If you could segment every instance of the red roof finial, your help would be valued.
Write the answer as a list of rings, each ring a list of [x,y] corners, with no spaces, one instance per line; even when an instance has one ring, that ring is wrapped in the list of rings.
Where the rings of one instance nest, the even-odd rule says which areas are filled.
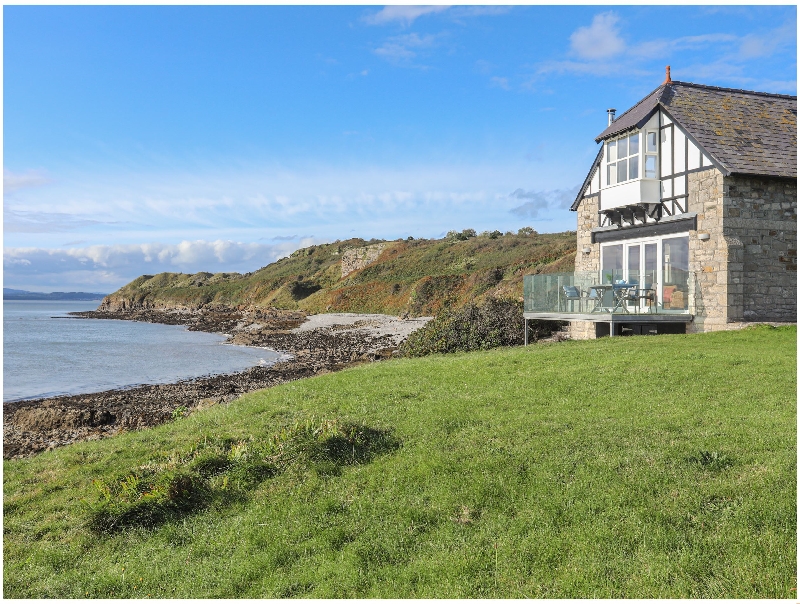
[[[670,71],[670,67],[668,64],[666,67],[666,78],[664,82],[665,85],[668,84],[672,83]]]

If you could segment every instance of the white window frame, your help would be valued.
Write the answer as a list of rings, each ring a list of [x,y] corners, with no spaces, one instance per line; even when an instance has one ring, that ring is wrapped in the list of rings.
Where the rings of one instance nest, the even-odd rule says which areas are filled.
[[[660,167],[659,163],[661,146],[660,133],[658,128],[647,128],[630,132],[625,136],[606,141],[605,164],[605,178],[604,187],[612,187],[632,182],[638,180],[660,180]],[[634,156],[628,155],[624,158],[618,158],[617,150],[619,142],[624,139],[629,139],[634,135],[639,135],[639,144],[638,153]],[[623,181],[618,181],[618,163],[622,159],[629,160],[627,173],[628,177]],[[637,157],[638,174],[636,178],[630,178],[630,157]],[[652,134],[656,139],[656,152],[647,151],[647,137]],[[645,174],[647,161],[650,157],[654,158],[655,168],[651,177]],[[611,145],[614,145],[614,159],[611,161]],[[613,171],[613,181],[611,177]]]
[[[642,131],[635,131],[606,142],[606,181],[608,186],[614,186],[626,183],[640,179],[642,166],[641,162],[643,138]],[[624,160],[627,162],[626,179],[622,181],[618,180],[618,166],[619,162]],[[639,147],[635,155],[630,155],[630,138],[634,136],[639,136]],[[624,140],[627,140],[626,147],[628,150],[625,157],[619,159],[617,150],[619,143]],[[630,178],[630,160],[634,157],[636,158],[637,174],[636,178]],[[614,160],[610,161],[611,155],[611,145],[614,144]],[[612,185],[611,173],[613,169],[614,175],[613,183]]]
[[[660,137],[658,128],[648,129],[643,131],[644,135],[644,143],[641,154],[643,155],[642,168],[642,174],[640,178],[650,180],[659,180],[659,153]],[[655,163],[654,176],[647,176],[646,171],[647,159],[652,157]],[[649,151],[647,147],[648,138],[651,135],[655,136],[656,143],[655,147],[656,147],[655,151]]]
[[[661,305],[664,278],[663,271],[663,240],[681,237],[689,237],[689,231],[685,232],[623,240],[619,241],[606,242],[600,243],[600,272],[601,280],[605,269],[602,265],[602,259],[604,255],[604,248],[608,246],[622,245],[623,252],[622,257],[622,264],[623,278],[627,281],[629,277],[628,254],[628,247],[637,245],[641,246],[642,254],[642,263],[644,260],[644,245],[656,243],[657,247],[656,291],[657,299]],[[640,271],[645,270],[640,267]]]

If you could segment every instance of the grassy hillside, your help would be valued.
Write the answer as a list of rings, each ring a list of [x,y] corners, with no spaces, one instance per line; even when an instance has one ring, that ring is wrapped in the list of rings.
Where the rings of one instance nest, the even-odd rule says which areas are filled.
[[[4,597],[610,597],[796,597],[796,328],[758,328],[738,332],[572,342],[377,363],[269,389],[151,430],[63,448],[28,460],[4,462]]]
[[[576,243],[574,231],[568,233],[479,236],[463,240],[448,238],[437,240],[405,240],[382,242],[357,239],[304,248],[253,273],[242,275],[235,273],[198,273],[193,275],[174,273],[142,276],[109,296],[109,304],[116,307],[160,307],[177,305],[191,307],[213,304],[307,310],[311,312],[377,312],[391,314],[408,313],[415,316],[435,314],[445,304],[461,305],[470,300],[488,295],[522,297],[522,276],[527,273],[572,270]],[[342,278],[342,258],[349,251],[378,243],[386,244],[378,258],[366,266]]]

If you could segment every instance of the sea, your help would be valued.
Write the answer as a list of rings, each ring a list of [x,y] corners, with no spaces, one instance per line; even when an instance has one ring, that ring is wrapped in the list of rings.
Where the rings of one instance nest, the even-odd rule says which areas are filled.
[[[280,353],[267,349],[226,344],[224,335],[189,331],[185,327],[119,320],[87,319],[69,317],[68,312],[95,310],[101,301],[6,300],[3,304],[3,403],[34,398],[87,393],[145,384],[171,383],[183,379],[242,371],[252,366],[272,364],[281,357]]]

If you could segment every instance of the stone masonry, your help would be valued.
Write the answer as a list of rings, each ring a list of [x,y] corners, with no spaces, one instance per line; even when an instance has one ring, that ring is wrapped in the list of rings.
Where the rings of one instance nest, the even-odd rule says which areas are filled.
[[[725,177],[719,170],[713,168],[689,174],[688,182],[688,212],[697,214],[697,230],[689,231],[689,269],[694,277],[694,286],[690,290],[689,310],[694,316],[694,321],[687,326],[688,333],[731,329],[754,322],[795,322],[797,315],[797,198],[796,181],[792,179],[741,176],[737,175]],[[577,250],[575,271],[596,273],[600,266],[600,245],[591,243],[591,230],[598,226],[598,197],[591,196],[583,199],[577,211]],[[570,335],[575,339],[595,338],[595,323],[576,321],[570,323]],[[709,240],[698,239],[700,234],[709,234]],[[587,255],[581,251],[587,247],[592,249]]]
[[[736,238],[743,245],[736,263],[731,257],[729,268],[731,274],[728,304],[741,306],[742,314],[732,319],[750,321],[797,321],[797,192],[795,179],[760,178],[737,176],[725,178],[723,191],[724,223],[726,237]]]
[[[371,245],[347,250],[343,253],[341,263],[341,277],[343,278],[351,273],[361,269],[376,261],[386,246],[386,243],[378,243]]]
[[[694,290],[689,301],[689,312],[695,315],[695,321],[686,328],[690,332],[699,332],[724,329],[729,319],[729,312],[733,310],[733,317],[741,312],[728,307],[729,276],[728,271],[729,254],[737,254],[742,245],[735,238],[725,237],[723,226],[723,213],[721,205],[724,177],[716,168],[688,175],[688,211],[697,213],[697,231],[689,231],[689,271],[695,277]],[[698,235],[707,233],[710,237],[707,241],[698,240]]]
[[[598,274],[600,269],[600,245],[591,243],[591,230],[598,225],[599,197],[595,195],[583,199],[577,211],[577,251],[575,261],[575,273],[587,273]],[[594,339],[596,335],[595,323],[587,321],[571,321],[569,327],[570,337],[574,339]],[[583,248],[592,248],[589,254],[583,253]]]
[[[738,176],[724,177],[717,169],[689,174],[689,211],[698,214],[698,231],[690,233],[690,268],[696,279],[694,298],[695,321],[687,327],[690,333],[728,329],[744,322],[763,321],[796,321],[797,254],[796,213],[797,209],[796,182],[792,179]],[[711,238],[702,242],[697,236],[707,232]]]

